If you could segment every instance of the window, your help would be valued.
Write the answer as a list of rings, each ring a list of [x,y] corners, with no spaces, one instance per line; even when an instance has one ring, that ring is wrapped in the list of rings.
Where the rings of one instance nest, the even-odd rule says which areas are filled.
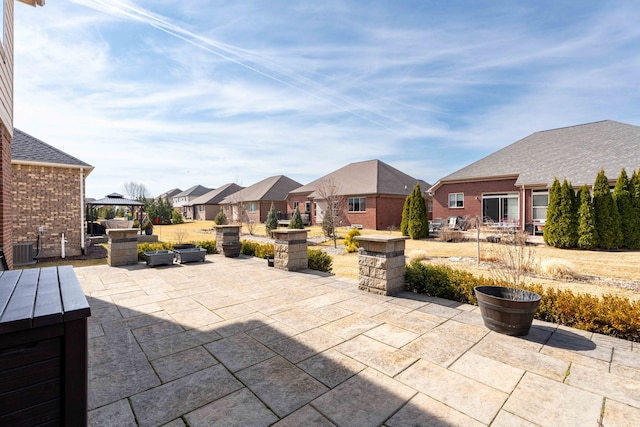
[[[198,208],[199,212],[204,212],[205,210],[205,205],[199,205]]]
[[[351,212],[365,212],[366,210],[366,198],[349,198],[348,201],[348,211]]]
[[[293,204],[293,208],[294,212],[299,206],[299,202],[298,201],[294,201]]]
[[[255,202],[249,202],[248,205],[248,212],[252,212],[250,213],[256,212],[257,209],[256,204]]]
[[[305,213],[310,213],[311,207],[311,203],[310,201],[306,201],[305,204]]]
[[[451,208],[463,208],[464,206],[464,193],[450,193],[449,196],[448,207]]]
[[[543,191],[533,191],[532,196],[532,207],[533,209],[532,218],[534,222],[545,222],[546,220],[548,205],[548,198],[549,200],[548,189]]]
[[[503,222],[514,222],[519,220],[519,198],[518,193],[507,193],[503,194],[489,194],[483,195],[483,213],[484,221]]]

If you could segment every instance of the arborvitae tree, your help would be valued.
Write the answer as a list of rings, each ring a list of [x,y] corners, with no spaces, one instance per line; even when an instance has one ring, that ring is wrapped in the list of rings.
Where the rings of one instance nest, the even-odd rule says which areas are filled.
[[[425,201],[418,183],[412,191],[409,212],[409,218],[407,228],[408,235],[413,239],[418,239],[428,237],[428,216]]]
[[[304,229],[304,224],[303,226],[301,215],[297,207],[296,207],[292,215],[292,217],[288,227],[290,229]]]
[[[276,214],[275,208],[273,202],[272,202],[269,210],[267,216],[265,223],[265,229],[267,236],[271,236],[271,231],[278,228],[278,220]]]
[[[635,208],[639,210],[637,215],[640,216],[640,169],[634,171],[631,178],[629,182],[629,186],[630,190],[632,203]]]
[[[613,194],[614,201],[621,220],[621,231],[623,238],[623,246],[630,249],[635,249],[640,248],[640,218],[638,218],[636,210],[633,205],[631,193],[631,184],[624,168],[623,168],[616,182]]]
[[[571,185],[565,178],[560,189],[558,201],[559,214],[556,229],[555,246],[561,248],[573,248],[577,246],[578,234],[577,230],[578,226],[575,197],[575,193]]]
[[[410,214],[411,204],[413,197],[413,190],[406,198],[404,203],[401,221],[400,228],[401,233],[404,237],[409,235],[408,228]]]
[[[595,225],[594,210],[589,190],[586,184],[584,184],[579,191],[580,204],[578,212],[578,236],[577,247],[583,249],[593,249],[597,247],[598,237]]]
[[[543,238],[545,243],[550,246],[557,246],[559,239],[559,231],[558,233],[559,225],[558,226],[561,213],[560,200],[561,184],[556,177],[549,191],[549,199],[547,213],[544,230],[543,231]]]
[[[604,171],[605,170],[601,170],[598,175],[594,184],[593,191],[593,202],[595,217],[595,224],[598,235],[598,247],[605,249],[616,249],[621,247],[623,238],[621,231],[620,217],[611,193],[609,183]]]

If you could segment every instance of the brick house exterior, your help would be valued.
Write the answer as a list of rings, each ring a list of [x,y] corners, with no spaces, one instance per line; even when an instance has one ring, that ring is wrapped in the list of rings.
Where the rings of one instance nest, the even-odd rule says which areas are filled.
[[[66,256],[77,256],[83,253],[85,246],[84,216],[85,196],[85,178],[92,171],[93,167],[15,128],[13,139],[11,200],[14,244],[32,243],[36,252],[40,241],[40,258],[61,257],[61,241],[63,232],[66,240],[65,249]]]
[[[402,217],[402,212],[406,198],[412,191],[416,184],[420,184],[430,218],[431,202],[426,190],[431,186],[427,183],[414,178],[379,160],[370,160],[349,164],[289,193],[287,201],[287,211],[290,215],[297,205],[301,213],[309,213],[312,224],[321,224],[327,204],[322,195],[324,187],[335,187],[333,191],[338,200],[338,226],[348,226],[357,225],[367,229],[382,230],[399,228]]]
[[[300,183],[284,175],[277,175],[265,179],[232,194],[224,198],[220,203],[228,220],[232,222],[241,222],[240,212],[241,208],[246,214],[246,220],[256,223],[263,223],[265,222],[272,203],[276,212],[287,212],[287,197],[290,191],[301,186]]]
[[[464,217],[482,216],[484,222],[498,222],[511,224],[520,229],[532,231],[545,225],[548,202],[548,190],[555,178],[565,179],[577,188],[585,184],[591,188],[599,171],[604,168],[612,186],[623,167],[629,172],[640,166],[640,127],[612,121],[602,121],[593,123],[537,132],[459,170],[441,179],[429,190],[433,198],[433,217],[446,222],[447,218],[455,216]]]
[[[3,34],[3,41],[0,45],[0,54],[3,59],[0,63],[0,248],[3,252],[9,268],[13,268],[13,240],[11,188],[12,178],[11,155],[11,141],[13,133],[13,92],[14,54],[14,0],[1,0],[3,4],[2,28]],[[18,0],[19,2],[34,6],[44,6],[44,0]]]
[[[243,188],[234,183],[229,183],[208,192],[203,195],[196,198],[187,203],[185,207],[192,209],[193,215],[193,219],[201,221],[208,220],[214,220],[215,218],[222,209],[222,205],[219,205],[225,197],[229,196]]]

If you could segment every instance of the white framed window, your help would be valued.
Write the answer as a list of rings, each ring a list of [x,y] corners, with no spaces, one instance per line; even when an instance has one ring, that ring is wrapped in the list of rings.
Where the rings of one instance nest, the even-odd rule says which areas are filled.
[[[448,198],[448,207],[451,208],[464,208],[464,193],[449,193]]]
[[[294,201],[293,204],[293,209],[294,211],[299,208],[299,203],[298,201]]]
[[[348,211],[351,212],[365,212],[366,210],[366,198],[349,198],[348,201]]]
[[[549,194],[548,190],[541,190],[535,191],[535,189],[532,193],[532,218],[534,222],[540,222],[544,223],[546,220],[548,206],[549,200]]]
[[[199,205],[198,208],[199,212],[204,212],[205,210],[205,205]]]
[[[254,202],[249,202],[248,205],[248,212],[252,213],[257,211],[257,204]]]

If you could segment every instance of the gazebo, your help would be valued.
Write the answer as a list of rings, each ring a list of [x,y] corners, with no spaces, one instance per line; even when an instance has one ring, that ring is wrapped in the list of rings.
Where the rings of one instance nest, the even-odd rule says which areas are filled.
[[[126,198],[122,195],[117,193],[112,193],[103,198],[85,203],[87,206],[87,212],[89,212],[91,208],[102,206],[119,206],[130,207],[132,213],[136,206],[139,207],[144,206],[144,203]],[[87,214],[87,232],[92,235],[99,234],[103,234],[101,229],[103,226],[95,223],[95,218],[91,217],[91,219]]]

